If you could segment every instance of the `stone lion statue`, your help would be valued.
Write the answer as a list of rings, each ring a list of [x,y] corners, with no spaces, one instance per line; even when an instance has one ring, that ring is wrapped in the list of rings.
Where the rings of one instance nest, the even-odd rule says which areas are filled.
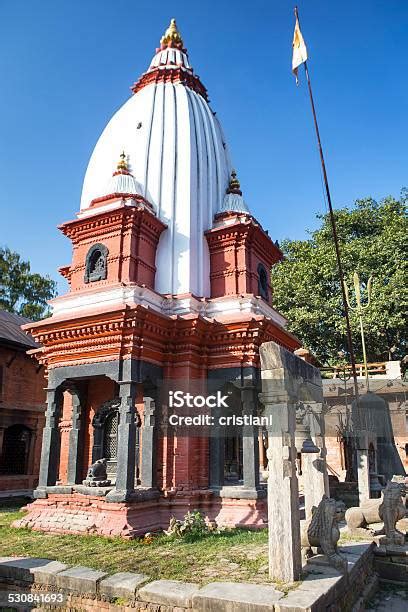
[[[88,469],[86,480],[83,481],[83,484],[87,486],[108,486],[111,484],[111,480],[107,480],[107,460],[104,458],[95,461]]]
[[[353,507],[348,509],[345,516],[348,528],[351,533],[366,533],[377,536],[380,535],[385,535],[384,544],[402,545],[405,541],[405,535],[396,529],[396,523],[406,516],[406,507],[403,499],[407,493],[404,485],[397,482],[389,481],[380,498],[367,500],[359,507]],[[383,529],[376,531],[369,528],[370,524],[380,523],[384,523]]]
[[[312,517],[304,523],[301,533],[301,541],[302,551],[304,559],[309,558],[315,554],[322,553],[327,557],[328,563],[344,573],[347,569],[347,561],[339,553],[337,547],[337,543],[340,537],[340,532],[338,523],[344,519],[345,511],[345,506],[344,502],[333,499],[323,495],[322,499],[317,507],[313,507],[312,512]]]

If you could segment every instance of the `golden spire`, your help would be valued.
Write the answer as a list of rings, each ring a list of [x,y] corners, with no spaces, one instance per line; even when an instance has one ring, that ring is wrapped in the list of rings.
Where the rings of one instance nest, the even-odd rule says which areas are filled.
[[[233,169],[232,168],[229,186],[227,190],[227,193],[237,193],[242,196],[242,192],[240,188],[240,183],[237,177],[237,172]]]
[[[183,47],[183,41],[177,27],[176,20],[172,18],[169,26],[160,41],[162,46],[168,46]]]
[[[128,172],[128,167],[126,157],[127,157],[124,151],[122,151],[119,162],[117,164],[117,171],[122,172]]]

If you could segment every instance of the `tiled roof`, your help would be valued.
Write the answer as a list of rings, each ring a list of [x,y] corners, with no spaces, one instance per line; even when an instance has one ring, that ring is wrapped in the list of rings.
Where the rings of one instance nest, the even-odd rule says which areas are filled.
[[[28,348],[37,348],[38,344],[33,339],[31,335],[27,334],[21,329],[21,325],[30,322],[30,319],[18,315],[4,310],[0,310],[0,344],[4,342],[16,344]]]

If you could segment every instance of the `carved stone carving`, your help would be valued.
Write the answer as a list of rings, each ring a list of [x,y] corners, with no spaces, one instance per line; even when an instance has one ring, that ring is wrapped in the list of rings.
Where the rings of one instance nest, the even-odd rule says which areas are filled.
[[[107,460],[104,458],[96,460],[88,469],[87,478],[83,482],[84,485],[89,486],[109,486],[111,483],[111,481],[107,479]]]
[[[340,532],[338,523],[344,519],[345,510],[345,506],[342,501],[338,501],[323,495],[322,499],[317,507],[313,507],[312,512],[312,517],[304,523],[301,534],[301,542],[303,557],[308,558],[316,554],[322,553],[326,556],[328,563],[343,572],[347,570],[347,562],[339,553],[337,547],[337,543],[340,537]]]
[[[381,535],[385,535],[384,544],[402,545],[405,541],[405,535],[396,529],[396,523],[400,520],[405,517],[406,509],[403,498],[406,494],[405,486],[397,482],[389,481],[380,499],[375,499],[367,500],[362,506],[349,508],[345,514],[348,528],[352,533],[366,532],[376,536]],[[369,524],[375,524],[383,521],[384,525],[381,530],[375,531],[369,528]]]

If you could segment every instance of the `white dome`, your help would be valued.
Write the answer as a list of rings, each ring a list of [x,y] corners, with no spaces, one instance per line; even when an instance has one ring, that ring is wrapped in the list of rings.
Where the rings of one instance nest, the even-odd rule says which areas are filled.
[[[93,199],[106,194],[106,177],[111,175],[119,150],[125,150],[132,164],[131,171],[135,181],[134,186],[154,207],[159,217],[168,226],[161,236],[157,253],[156,291],[166,294],[192,293],[198,296],[210,296],[209,269],[209,254],[204,232],[212,227],[214,215],[222,210],[230,173],[229,157],[220,125],[206,99],[206,91],[191,68],[180,36],[175,46],[164,37],[161,48],[154,57],[147,71],[133,88],[135,93],[116,113],[103,131],[92,154],[84,180],[81,203],[82,216]]]
[[[113,173],[115,174],[110,178],[103,191],[101,195],[122,194],[143,195],[143,190],[141,186],[132,174]]]

